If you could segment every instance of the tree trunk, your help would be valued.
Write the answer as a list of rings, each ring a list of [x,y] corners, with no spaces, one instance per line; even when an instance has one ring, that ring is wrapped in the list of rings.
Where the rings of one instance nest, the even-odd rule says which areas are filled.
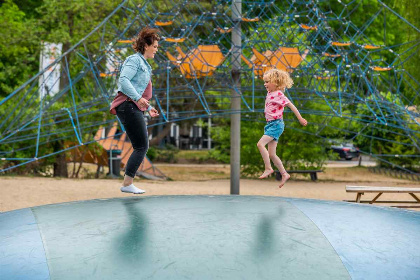
[[[76,169],[76,161],[73,160],[73,168],[71,177],[74,178],[75,177]]]
[[[67,166],[66,156],[64,152],[60,152],[62,153],[58,153],[55,157],[55,161],[53,165],[54,172],[53,176],[56,177],[63,177],[67,178],[68,177],[68,173]],[[57,150],[61,148],[62,151],[64,148],[62,141],[58,141],[60,142],[56,145],[55,146],[55,151],[57,148]]]
[[[60,140],[53,144],[54,152],[62,151],[56,155],[55,159],[54,168],[54,172],[53,177],[68,177],[68,173],[67,166],[66,156],[64,152],[62,152],[64,149],[64,142]],[[66,70],[67,65],[64,58],[61,63],[60,86],[60,91],[66,87],[69,82]],[[69,11],[68,18],[69,34],[72,35],[73,33],[73,25],[74,15]],[[62,49],[62,54],[63,54],[72,47],[70,42],[64,42]],[[70,63],[70,57],[68,54],[67,59],[68,66]]]
[[[99,178],[100,171],[101,167],[101,165],[97,164],[97,168],[95,176],[95,178]]]
[[[84,146],[82,146],[83,152],[82,151],[81,155],[78,168],[76,174],[76,178],[79,178],[79,173],[81,169],[83,164],[83,160],[87,152],[89,151],[86,145]]]
[[[81,169],[83,164],[83,160],[82,159],[79,163],[78,169],[76,173],[76,178],[79,178],[79,173]]]

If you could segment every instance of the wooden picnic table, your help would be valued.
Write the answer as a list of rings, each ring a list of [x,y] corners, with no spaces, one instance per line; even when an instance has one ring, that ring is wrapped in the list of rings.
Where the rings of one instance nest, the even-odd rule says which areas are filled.
[[[420,204],[420,200],[415,193],[420,193],[420,188],[404,187],[389,187],[367,186],[346,186],[346,192],[353,192],[357,193],[356,200],[346,200],[350,202],[363,203],[367,203],[371,204],[375,203],[411,203]],[[384,193],[407,193],[415,199],[415,201],[380,201],[376,200]],[[371,200],[361,200],[361,196],[365,193],[379,193]],[[420,206],[414,205],[416,206],[407,206],[397,205],[393,207],[408,208],[420,208]]]

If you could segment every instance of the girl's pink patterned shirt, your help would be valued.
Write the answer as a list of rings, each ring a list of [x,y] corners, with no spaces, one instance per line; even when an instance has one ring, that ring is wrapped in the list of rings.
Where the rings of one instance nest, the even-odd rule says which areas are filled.
[[[284,107],[291,102],[289,100],[282,91],[278,90],[279,91],[269,92],[268,91],[265,103],[265,110],[264,110],[266,121],[270,121],[279,119],[283,119],[283,115]]]

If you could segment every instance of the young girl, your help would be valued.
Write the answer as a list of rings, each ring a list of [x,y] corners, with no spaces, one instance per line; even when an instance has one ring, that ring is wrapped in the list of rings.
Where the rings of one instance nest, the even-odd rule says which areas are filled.
[[[267,95],[265,103],[265,116],[267,123],[264,129],[264,134],[257,144],[257,146],[263,158],[265,166],[265,172],[258,178],[262,179],[267,177],[275,171],[271,168],[270,158],[279,170],[282,177],[279,187],[280,189],[291,176],[286,171],[280,159],[276,154],[277,143],[280,136],[284,132],[283,112],[285,106],[289,107],[294,113],[298,119],[301,125],[306,126],[307,122],[300,114],[296,107],[292,104],[284,94],[284,89],[292,87],[293,81],[287,72],[276,69],[270,69],[264,73],[263,79],[265,88],[267,89]],[[268,143],[268,152],[265,147]]]

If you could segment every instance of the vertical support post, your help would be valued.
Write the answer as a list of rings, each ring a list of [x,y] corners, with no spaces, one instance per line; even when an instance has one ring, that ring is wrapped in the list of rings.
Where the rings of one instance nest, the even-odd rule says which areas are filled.
[[[169,105],[170,97],[169,93],[170,95],[169,78],[170,63],[168,60],[167,65],[167,76],[166,85],[167,83],[166,96],[167,100],[166,101],[166,111],[167,119],[168,121],[170,117],[169,114]]]
[[[233,87],[237,87],[238,92],[234,89],[231,90],[231,123],[230,134],[231,138],[230,159],[231,171],[230,190],[230,194],[234,194],[239,195],[240,185],[240,125],[241,117],[240,113],[241,109],[241,98],[239,93],[240,91],[240,80],[241,58],[241,20],[242,16],[241,5],[241,0],[233,0],[232,5],[232,18],[234,25],[232,32],[232,70],[231,70],[233,82]]]
[[[208,143],[207,147],[210,151],[211,147],[211,117],[209,117],[208,120],[208,139],[207,143]]]
[[[253,63],[252,70],[252,112],[254,112],[255,108],[255,71],[254,73],[255,69],[255,65]]]
[[[109,169],[110,175],[109,175],[112,179],[113,175],[113,157],[112,144],[110,147],[110,154],[109,165]]]

